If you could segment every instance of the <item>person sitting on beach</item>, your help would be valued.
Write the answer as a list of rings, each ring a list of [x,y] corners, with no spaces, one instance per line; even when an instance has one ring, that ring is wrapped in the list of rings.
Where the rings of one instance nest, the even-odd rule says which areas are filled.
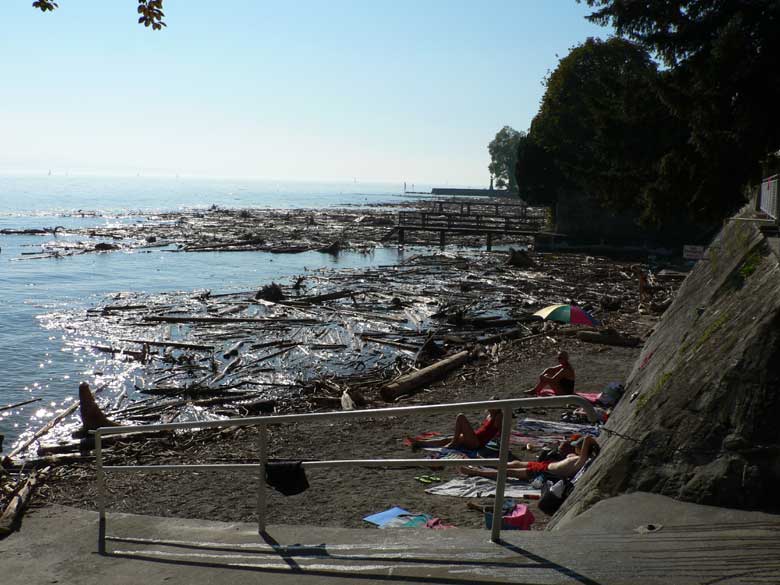
[[[503,418],[501,409],[489,409],[487,415],[478,428],[474,430],[465,415],[461,413],[456,416],[453,436],[440,439],[435,439],[412,441],[411,446],[414,450],[427,447],[442,447],[474,450],[482,448],[500,432]]]
[[[546,369],[540,374],[539,381],[534,388],[524,393],[531,395],[542,396],[549,393],[544,393],[543,390],[550,390],[556,395],[567,395],[574,394],[575,374],[574,370],[569,361],[567,352],[561,351],[557,357],[559,364]]]
[[[511,477],[526,480],[531,479],[536,475],[542,473],[563,479],[570,479],[583,467],[591,456],[595,456],[599,449],[597,441],[592,437],[588,436],[579,438],[571,443],[575,450],[560,461],[546,461],[542,462],[532,461],[512,461],[507,463],[507,477]],[[464,466],[459,469],[463,474],[471,476],[479,476],[493,479],[497,478],[498,470],[471,466]]]

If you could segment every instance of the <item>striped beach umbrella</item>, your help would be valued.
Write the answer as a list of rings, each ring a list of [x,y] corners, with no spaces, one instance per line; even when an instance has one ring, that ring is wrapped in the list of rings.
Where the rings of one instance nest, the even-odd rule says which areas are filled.
[[[544,319],[564,323],[591,325],[598,325],[598,321],[587,312],[580,308],[574,305],[564,304],[554,304],[533,313]]]

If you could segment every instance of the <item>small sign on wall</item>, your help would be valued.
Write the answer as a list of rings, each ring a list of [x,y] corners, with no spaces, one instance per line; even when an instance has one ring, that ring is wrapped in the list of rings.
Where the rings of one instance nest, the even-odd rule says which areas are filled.
[[[684,245],[683,250],[683,258],[689,260],[699,260],[703,258],[705,250],[705,246],[693,245]]]

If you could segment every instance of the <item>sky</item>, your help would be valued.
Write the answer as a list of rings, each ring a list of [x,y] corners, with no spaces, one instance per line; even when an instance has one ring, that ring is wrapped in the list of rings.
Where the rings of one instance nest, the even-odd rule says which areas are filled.
[[[279,180],[349,180],[487,186],[488,144],[503,125],[527,131],[544,92],[543,79],[572,48],[590,36],[608,37],[610,30],[587,23],[588,6],[568,0],[164,0],[167,28],[157,32],[137,24],[136,0],[59,0],[58,10],[44,14],[32,8],[30,0],[4,0],[0,5],[0,172],[53,172],[267,178]]]

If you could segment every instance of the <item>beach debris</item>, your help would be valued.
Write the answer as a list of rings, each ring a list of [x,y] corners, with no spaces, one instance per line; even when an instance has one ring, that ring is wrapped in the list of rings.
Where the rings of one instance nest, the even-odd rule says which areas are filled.
[[[329,245],[318,249],[317,251],[321,253],[325,253],[333,255],[337,255],[340,251],[342,247],[342,245],[340,241],[337,240]]]
[[[79,386],[78,390],[79,396],[79,406],[82,423],[85,431],[95,430],[102,427],[120,426],[119,424],[112,421],[105,415],[97,404],[92,394],[89,384],[83,381]]]
[[[314,251],[336,255],[343,250],[372,251],[399,219],[398,212],[407,211],[431,213],[439,204],[460,206],[458,201],[441,201],[409,200],[403,202],[377,205],[343,206],[339,208],[317,209],[231,209],[216,207],[176,211],[154,214],[126,214],[115,219],[134,218],[135,222],[113,222],[103,225],[69,229],[65,237],[56,237],[63,226],[38,228],[0,229],[0,235],[54,235],[56,239],[42,243],[40,252],[26,252],[14,260],[34,260],[63,258],[85,253],[158,249],[164,253],[227,252],[263,251],[278,254],[293,254]],[[508,214],[499,218],[502,222],[522,217],[523,222],[541,224],[546,221],[546,208],[514,206],[506,209]],[[484,246],[484,235],[452,233],[448,237],[448,242],[458,245]],[[497,233],[493,234],[493,243],[527,245],[532,241],[528,236]],[[439,242],[439,234],[435,231],[414,231],[415,244],[432,245]],[[483,201],[467,203],[475,210],[481,207],[486,215],[494,215],[497,201],[487,198]],[[99,244],[83,238],[100,239]],[[83,216],[85,212],[78,212],[73,216]],[[405,244],[412,243],[408,236]]]
[[[430,384],[441,379],[454,369],[465,363],[470,358],[470,351],[461,351],[420,370],[402,376],[385,386],[380,390],[380,394],[383,399],[388,402],[395,401],[399,396],[412,393],[413,391]]]
[[[5,537],[14,531],[19,524],[22,516],[32,497],[35,488],[37,484],[45,479],[50,469],[48,467],[41,470],[32,472],[22,484],[21,479],[13,486],[11,496],[0,514],[0,537]]]
[[[525,269],[531,268],[535,268],[536,264],[527,252],[522,250],[516,250],[510,247],[507,263],[512,266]]]
[[[262,299],[271,302],[278,302],[284,300],[285,296],[281,287],[277,284],[272,282],[271,284],[262,287],[255,296],[256,300]]]
[[[588,343],[596,343],[608,345],[630,347],[637,347],[640,343],[640,339],[636,337],[622,335],[613,330],[607,330],[603,331],[581,331],[577,332],[577,338]]]
[[[41,398],[34,398],[27,400],[7,405],[4,406],[0,406],[0,412],[8,410],[12,410],[19,407],[36,402],[41,401]],[[2,439],[0,439],[0,447],[2,443]]]
[[[555,350],[563,335],[569,347],[585,341],[577,336],[590,330],[599,341],[638,339],[648,329],[635,315],[637,292],[628,263],[594,255],[586,264],[578,254],[528,252],[538,269],[521,269],[507,264],[507,253],[460,250],[456,253],[424,252],[410,255],[397,265],[360,268],[324,268],[269,285],[282,300],[257,299],[258,290],[223,292],[117,293],[91,309],[52,312],[41,319],[46,328],[65,331],[66,350],[92,352],[100,368],[133,372],[115,387],[112,401],[118,406],[105,412],[107,419],[137,424],[349,408],[364,408],[379,400],[391,401],[413,394],[451,375],[462,381],[486,376],[504,360],[524,361]],[[32,466],[59,465],[91,451],[90,443],[43,444],[38,460],[30,447],[49,432],[25,441],[11,453]],[[532,312],[551,303],[571,304],[588,309],[607,329],[539,321]],[[606,294],[622,299],[620,308],[607,311],[599,303]],[[56,423],[72,424],[73,405]],[[124,391],[121,409],[117,397]],[[674,283],[665,289],[672,296]]]

